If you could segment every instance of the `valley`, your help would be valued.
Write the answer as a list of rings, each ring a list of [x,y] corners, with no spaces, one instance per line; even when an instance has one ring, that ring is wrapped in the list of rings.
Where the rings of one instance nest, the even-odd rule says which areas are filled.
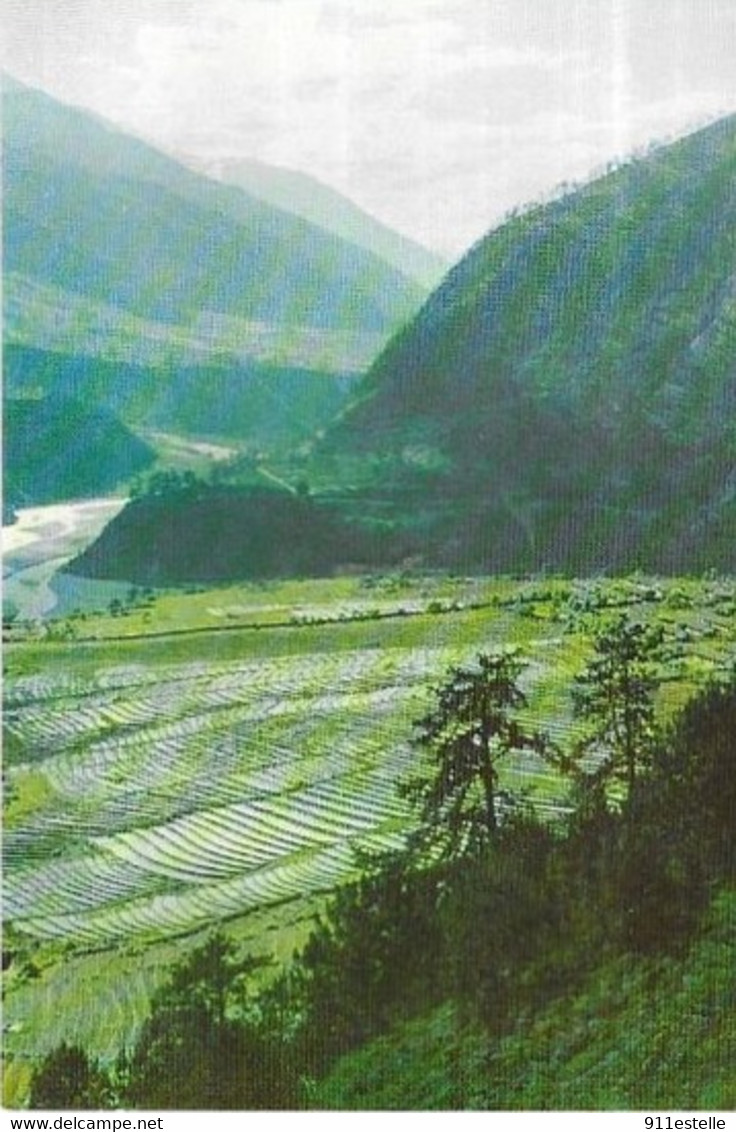
[[[95,114],[7,78],[3,84],[5,197],[3,638],[4,642],[4,1101],[8,1107],[175,1108],[183,1096],[192,1108],[401,1107],[401,1094],[434,1108],[606,1103],[645,1106],[662,1094],[605,1077],[608,1051],[650,1034],[648,1007],[654,1002],[653,1081],[712,1028],[727,996],[725,922],[734,901],[732,761],[736,720],[736,305],[736,116],[727,116],[509,213],[451,266],[299,167],[154,145]],[[675,1095],[716,1107],[734,1095],[716,1053]],[[691,1031],[664,1041],[670,1003],[682,999]],[[579,1063],[585,1087],[548,1070]],[[732,1004],[723,1026],[723,1049],[734,1042]],[[85,1087],[64,1077],[73,1062]]]

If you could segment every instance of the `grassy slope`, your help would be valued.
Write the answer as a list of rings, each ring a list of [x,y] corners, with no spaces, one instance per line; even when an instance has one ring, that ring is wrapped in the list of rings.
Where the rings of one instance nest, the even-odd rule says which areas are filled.
[[[213,183],[94,117],[5,79],[3,93],[5,388],[7,395],[68,397],[119,414],[130,427],[146,426],[190,435],[234,438],[256,451],[293,450],[327,424],[342,405],[353,374],[366,366],[389,332],[411,315],[427,292],[375,255],[235,188]],[[52,491],[31,491],[15,474],[13,455],[7,476],[9,502],[69,497],[73,470],[48,461]],[[100,468],[97,479],[70,492],[95,494],[126,478]],[[16,421],[8,408],[9,434],[13,440]],[[55,447],[66,450],[66,436]]]
[[[104,302],[8,269],[4,274],[4,342],[23,351],[44,350],[48,355],[76,358],[79,368],[88,368],[98,361],[159,370],[176,366],[184,369],[199,366],[241,366],[274,365],[330,373],[363,373],[385,342],[386,331],[270,324],[243,317],[203,312],[192,323],[182,324],[141,317],[113,305],[114,295]]]
[[[328,422],[343,402],[345,375],[363,370],[389,333],[415,312],[427,291],[376,255],[232,187],[207,180],[101,120],[6,79],[3,83],[4,263],[4,323],[8,392],[75,396],[123,413],[126,422],[203,435],[235,436],[262,448],[280,444],[291,449]]]
[[[8,1028],[5,1042],[2,1091],[4,1105],[22,1108],[27,1102],[31,1071],[40,1056],[64,1042],[77,1042],[107,1063],[113,1062],[121,1047],[131,1045],[149,1012],[152,994],[168,979],[171,969],[209,936],[209,930],[179,938],[142,944],[136,941],[108,950],[75,953],[59,944],[33,956],[41,974],[31,980],[6,983],[9,1000],[5,1015]],[[266,984],[306,942],[315,917],[323,910],[324,898],[315,896],[262,909],[227,923],[226,934],[242,952],[272,959],[272,965],[262,968],[255,977]]]
[[[159,428],[184,435],[233,439],[255,451],[292,450],[326,425],[344,403],[354,379],[344,375],[281,365],[254,362],[246,363],[224,357],[200,365],[170,364],[144,366],[82,354],[73,355],[6,344],[4,351],[5,395],[50,394],[69,397],[114,412],[131,427]]]
[[[409,1109],[572,1110],[685,1109],[731,1111],[735,1105],[736,1019],[733,973],[736,958],[736,891],[723,891],[713,903],[707,921],[684,958],[603,960],[579,990],[543,1008],[535,1017],[519,1018],[512,1032],[496,1042],[460,1022],[450,1005],[415,1021],[341,1060],[315,1091],[314,1107],[345,1109]]]

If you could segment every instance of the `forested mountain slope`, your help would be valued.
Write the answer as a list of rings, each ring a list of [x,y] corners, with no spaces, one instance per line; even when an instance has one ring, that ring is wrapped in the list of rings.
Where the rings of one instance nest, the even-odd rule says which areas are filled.
[[[424,552],[433,561],[474,563],[491,568],[573,567],[577,570],[642,565],[672,569],[733,566],[736,523],[736,119],[732,116],[626,165],[556,201],[514,216],[479,242],[451,272],[410,325],[396,335],[372,367],[352,408],[332,430],[315,461],[325,474],[391,491],[411,487],[417,524],[416,497],[422,500]]]
[[[198,364],[174,363],[145,366],[83,353],[72,355],[7,344],[4,353],[5,387],[18,397],[38,396],[51,393],[110,410],[135,429],[157,429],[182,435],[223,437],[252,452],[288,451],[311,436],[341,408],[357,376],[317,371],[299,366],[255,361],[241,362],[216,356]]]
[[[269,452],[273,445],[294,446],[329,421],[341,405],[354,374],[364,370],[389,334],[418,308],[427,291],[378,256],[241,190],[206,179],[93,115],[62,104],[5,76],[3,80],[4,256],[4,333],[5,393],[12,397],[68,397],[120,414],[125,423],[200,436],[225,436]]]
[[[403,1026],[342,1059],[317,1088],[316,1108],[353,1110],[438,1109],[561,1111],[585,1108],[598,1111],[658,1108],[729,1109],[735,1101],[731,1066],[736,1034],[729,973],[734,960],[733,920],[736,896],[728,889],[715,900],[701,933],[684,959],[623,957],[601,962],[578,990],[534,1013],[523,1014],[509,1033],[497,1042],[446,1006]]]
[[[64,397],[34,399],[6,399],[4,408],[3,489],[5,514],[10,517],[14,508],[64,499],[90,497],[113,491],[153,462],[155,454],[149,446],[125,427],[116,416],[108,411]]]

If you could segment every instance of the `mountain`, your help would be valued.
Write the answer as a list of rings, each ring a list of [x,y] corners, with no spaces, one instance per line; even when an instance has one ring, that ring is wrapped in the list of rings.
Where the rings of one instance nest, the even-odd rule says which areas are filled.
[[[290,212],[352,243],[376,254],[400,271],[428,289],[438,285],[449,265],[438,255],[390,229],[339,192],[311,176],[300,171],[270,165],[251,159],[223,159],[207,162],[182,156],[182,163],[198,169],[214,179],[242,188],[252,196]]]
[[[174,585],[186,582],[221,582],[236,578],[327,576],[337,567],[356,562],[376,565],[385,559],[385,548],[358,524],[346,522],[338,508],[299,493],[268,487],[236,488],[183,480],[178,487],[159,492],[152,490],[133,500],[110,522],[99,537],[66,567],[72,574],[97,578],[123,579],[140,584]]]
[[[316,444],[304,473],[314,500],[337,508],[349,528],[377,541],[370,557],[361,553],[339,561],[394,564],[408,559],[432,567],[505,572],[553,570],[579,573],[641,569],[681,572],[736,568],[736,118],[731,117],[634,161],[554,201],[513,217],[478,243],[447,277],[413,320],[390,341],[323,439]],[[151,544],[134,533],[141,513],[128,508],[116,519],[117,531],[142,559],[128,566],[139,575]],[[116,570],[114,545],[102,542],[95,554]],[[185,539],[196,531],[180,508],[178,518]],[[236,569],[248,571],[246,549]]]
[[[306,325],[318,329],[361,329],[382,331],[397,325],[414,310],[422,289],[379,258],[242,191],[207,180],[89,114],[58,103],[39,92],[11,83],[4,92],[5,269],[156,321],[189,324],[205,311],[284,326]]]
[[[417,310],[427,291],[376,255],[234,187],[213,182],[91,114],[67,106],[6,76],[3,80],[4,244],[4,360],[6,397],[71,397],[119,414],[126,425],[237,439],[261,451],[295,447],[327,422],[342,405],[355,374],[364,370],[393,330]]]
[[[326,372],[358,374],[365,371],[385,341],[388,332],[362,329],[316,329],[307,325],[271,324],[203,310],[188,324],[166,323],[135,315],[114,304],[85,296],[13,271],[4,272],[5,341],[11,344],[41,349],[57,354],[91,356],[149,367],[206,364],[217,358],[221,364],[285,364]]]
[[[4,407],[3,480],[4,514],[11,519],[14,508],[65,499],[90,497],[111,492],[153,462],[155,454],[149,446],[133,434],[110,412],[61,397],[36,399],[6,399]]]
[[[133,429],[167,431],[183,436],[220,438],[233,441],[239,447],[269,455],[287,453],[307,441],[342,408],[356,380],[355,376],[322,372],[295,366],[254,361],[242,362],[214,355],[200,364],[162,362],[148,366],[87,354],[70,355],[7,343],[3,352],[5,386],[17,397],[61,396],[109,410]]]
[[[413,320],[390,341],[358,388],[356,398],[315,453],[313,477],[355,485],[398,502],[392,519],[416,533],[417,549],[428,562],[502,569],[735,568],[736,557],[736,117],[732,116],[623,166],[553,202],[516,215],[480,241],[450,273]],[[409,494],[413,505],[402,514],[399,491]]]

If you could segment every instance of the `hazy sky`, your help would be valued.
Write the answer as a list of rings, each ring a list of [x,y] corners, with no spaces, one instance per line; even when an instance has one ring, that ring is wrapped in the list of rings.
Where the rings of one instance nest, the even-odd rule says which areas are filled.
[[[2,0],[4,63],[13,74],[61,99],[88,108],[168,148],[210,158],[244,156],[303,170],[338,188],[393,227],[454,258],[507,210],[655,138],[666,138],[736,108],[736,0]]]

